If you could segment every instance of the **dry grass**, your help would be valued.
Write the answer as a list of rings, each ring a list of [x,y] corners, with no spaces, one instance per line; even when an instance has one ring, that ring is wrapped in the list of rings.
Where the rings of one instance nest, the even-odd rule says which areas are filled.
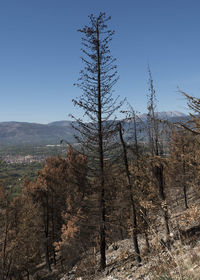
[[[180,241],[176,241],[171,249],[166,248],[161,252],[157,254],[157,260],[154,266],[154,271],[153,275],[152,280],[200,280],[200,243],[197,243],[195,247],[193,247],[190,245],[183,245]]]

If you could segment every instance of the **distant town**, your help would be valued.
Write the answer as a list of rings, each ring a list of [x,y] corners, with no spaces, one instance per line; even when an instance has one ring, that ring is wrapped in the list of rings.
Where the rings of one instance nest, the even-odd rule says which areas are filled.
[[[66,148],[61,145],[57,144],[46,144],[48,145],[34,146],[36,145],[30,146],[20,146],[4,147],[4,149],[0,150],[0,158],[1,162],[3,162],[7,164],[30,164],[35,162],[36,163],[40,163],[44,162],[47,157],[53,156],[60,155],[64,156],[66,152]]]
[[[28,155],[24,156],[20,155],[8,155],[2,160],[5,162],[9,164],[17,164],[15,163],[20,164],[20,163],[22,164],[26,163],[27,164],[34,162],[44,162],[46,157],[45,155],[37,155],[39,156],[35,155],[34,156],[32,155]]]

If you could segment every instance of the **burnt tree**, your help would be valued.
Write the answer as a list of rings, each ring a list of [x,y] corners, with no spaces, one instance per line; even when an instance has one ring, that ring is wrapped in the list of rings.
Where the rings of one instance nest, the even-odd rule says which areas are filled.
[[[129,194],[131,204],[132,220],[132,225],[133,241],[136,257],[138,263],[141,263],[141,258],[140,251],[138,243],[138,235],[137,216],[136,207],[134,199],[133,194],[131,179],[129,168],[128,158],[127,153],[127,148],[125,142],[123,138],[122,127],[120,122],[119,125],[119,134],[121,143],[123,150],[123,160],[126,173],[127,180],[128,184]]]
[[[148,107],[148,111],[147,118],[148,130],[149,148],[151,156],[154,162],[152,166],[152,172],[154,177],[156,178],[159,196],[159,197],[161,201],[161,206],[163,214],[165,229],[166,237],[167,241],[170,233],[169,224],[169,222],[168,207],[166,202],[165,185],[164,170],[164,166],[162,162],[163,149],[162,146],[162,140],[160,136],[159,127],[159,122],[158,115],[156,111],[156,103],[155,88],[154,90],[152,75],[149,67],[148,66],[149,78],[149,84]]]
[[[75,125],[75,129],[77,130],[76,139],[79,142],[90,160],[90,169],[99,181],[99,208],[100,216],[99,233],[101,260],[100,265],[103,270],[106,265],[106,256],[105,252],[106,248],[106,231],[105,227],[106,219],[105,194],[105,161],[108,161],[110,157],[111,146],[114,141],[116,130],[116,123],[113,114],[122,104],[117,102],[117,98],[113,98],[112,89],[118,79],[115,60],[110,53],[110,44],[114,31],[108,29],[107,22],[111,17],[106,17],[105,13],[101,13],[96,17],[90,14],[89,18],[90,24],[77,31],[82,33],[82,55],[83,53],[82,60],[84,67],[80,72],[80,77],[78,81],[75,85],[79,87],[83,93],[79,98],[73,100],[74,105],[80,107],[84,112],[84,119],[73,117],[79,125]]]

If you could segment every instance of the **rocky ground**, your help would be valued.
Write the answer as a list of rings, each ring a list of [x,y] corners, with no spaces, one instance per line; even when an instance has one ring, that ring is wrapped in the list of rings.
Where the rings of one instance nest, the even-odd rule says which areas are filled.
[[[179,241],[175,242],[170,250],[168,248],[164,248],[158,252],[144,255],[141,267],[137,265],[132,247],[131,240],[126,240],[120,241],[110,246],[109,250],[107,252],[107,257],[108,265],[104,272],[97,272],[92,276],[88,275],[86,270],[84,275],[80,276],[76,276],[77,266],[70,272],[64,275],[61,280],[107,280],[132,280],[130,279],[139,280],[170,280],[174,279],[185,280],[200,280],[200,239],[197,235],[194,240],[189,244],[183,244]]]
[[[170,216],[170,221],[172,230],[171,239],[171,245],[170,249],[159,242],[161,237],[156,235],[156,231],[152,232],[151,241],[151,253],[147,253],[147,252],[144,240],[141,235],[139,241],[142,253],[142,265],[138,267],[134,253],[132,239],[122,240],[110,245],[107,251],[107,266],[104,272],[98,272],[99,255],[97,254],[91,262],[91,257],[83,261],[75,266],[72,271],[62,276],[60,280],[128,280],[132,279],[137,280],[171,280],[175,279],[184,280],[200,280],[200,210],[200,199],[199,194],[193,189],[188,190],[189,204],[193,206],[188,210],[184,209],[183,197],[176,197],[176,192],[173,190],[172,200],[169,208]],[[94,275],[89,275],[88,273],[92,266]],[[180,227],[176,227],[179,223]]]

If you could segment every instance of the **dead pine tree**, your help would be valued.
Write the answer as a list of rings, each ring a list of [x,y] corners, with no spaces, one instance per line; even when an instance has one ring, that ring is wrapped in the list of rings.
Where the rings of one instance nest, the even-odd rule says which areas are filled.
[[[133,230],[132,232],[133,236],[134,250],[135,248],[136,258],[139,265],[141,262],[141,256],[139,247],[138,242],[138,238],[137,219],[137,215],[136,208],[133,195],[131,180],[129,168],[129,166],[127,154],[127,150],[125,142],[123,138],[122,127],[120,121],[118,125],[119,129],[119,134],[122,147],[123,151],[123,157],[124,165],[126,173],[127,180],[128,184],[129,193],[131,205],[132,217],[132,226]]]
[[[189,181],[191,184],[191,180],[194,176],[192,173],[193,169],[193,165],[189,163],[193,160],[196,141],[195,137],[197,136],[193,137],[192,133],[184,129],[177,129],[173,131],[171,143],[170,148],[170,152],[171,172],[170,177],[172,177],[172,185],[176,186],[177,187],[181,187],[182,189],[184,201],[184,205],[185,209],[189,209],[188,200],[188,195]]]
[[[169,220],[168,209],[166,201],[165,187],[164,168],[162,161],[163,150],[162,148],[159,130],[159,123],[158,116],[156,112],[156,103],[155,88],[154,90],[152,75],[149,67],[148,66],[149,78],[149,84],[148,107],[147,121],[148,127],[148,134],[149,146],[150,154],[154,162],[152,165],[153,177],[154,175],[157,182],[158,190],[158,191],[161,202],[161,206],[163,214],[165,228],[166,240],[170,239],[169,238],[170,231],[169,226]]]
[[[181,94],[185,97],[187,102],[188,108],[190,111],[190,118],[184,123],[177,124],[185,130],[183,131],[180,130],[179,135],[180,133],[178,140],[181,140],[180,145],[181,148],[178,155],[180,156],[181,155],[183,160],[182,161],[182,168],[183,184],[182,182],[183,187],[185,206],[186,210],[190,207],[188,206],[187,185],[188,177],[192,178],[193,177],[197,177],[197,175],[192,174],[191,176],[190,171],[192,165],[195,170],[194,166],[198,166],[199,152],[199,146],[200,124],[200,98],[195,97],[190,95],[179,89],[178,89]],[[175,141],[177,142],[176,145],[180,141]],[[190,148],[193,147],[192,149]],[[195,161],[195,165],[194,164]]]
[[[131,118],[133,122],[133,132],[134,150],[134,154],[136,158],[136,164],[138,171],[140,171],[143,175],[144,177],[144,170],[142,170],[141,165],[141,155],[142,151],[140,151],[138,141],[138,135],[137,122],[137,118],[139,121],[141,125],[142,122],[136,114],[132,106],[130,105],[129,104],[130,110]],[[140,208],[140,212],[142,213],[142,217],[144,225],[145,225],[144,230],[145,239],[146,243],[147,252],[150,253],[150,246],[149,239],[147,231],[148,227],[148,222],[147,211],[143,206],[141,210]],[[143,164],[142,165],[143,167]]]
[[[137,167],[139,166],[140,150],[139,151],[138,139],[137,122],[137,120],[141,121],[138,116],[137,117],[134,108],[128,103],[129,110],[125,111],[122,111],[122,112],[127,114],[127,115],[126,119],[131,121],[133,128],[133,156],[136,157],[136,163]],[[132,140],[131,141],[132,143]]]
[[[115,119],[113,116],[114,112],[120,108],[121,104],[117,102],[118,98],[114,98],[112,94],[112,89],[118,79],[115,60],[110,53],[110,44],[114,31],[108,29],[107,23],[110,17],[106,17],[105,13],[100,13],[96,18],[92,13],[89,17],[90,24],[78,30],[82,35],[82,61],[85,67],[80,72],[80,77],[76,85],[83,91],[82,95],[78,98],[73,100],[74,105],[80,107],[84,112],[85,119],[77,118],[74,116],[71,117],[79,124],[75,127],[77,133],[75,137],[92,164],[90,164],[90,169],[98,180],[99,190],[99,210],[100,214],[99,223],[99,235],[100,245],[99,243],[101,257],[100,264],[101,269],[106,268],[106,230],[105,226],[106,220],[105,193],[105,161],[110,159],[110,150],[111,144],[114,140],[114,136],[116,133],[116,126]]]
[[[128,110],[124,111],[122,111],[122,113],[126,113],[126,119],[129,120],[132,126],[133,130],[133,136],[132,134],[129,140],[133,145],[133,149],[131,149],[133,153],[134,163],[135,167],[134,168],[134,173],[135,173],[132,180],[132,189],[136,189],[142,191],[140,190],[144,188],[146,190],[142,192],[141,200],[143,201],[146,200],[147,196],[146,184],[144,182],[144,178],[147,178],[145,174],[145,167],[144,160],[145,162],[144,153],[144,148],[139,144],[142,139],[138,137],[139,133],[140,130],[141,132],[141,127],[143,128],[144,127],[144,123],[136,113],[133,107],[128,103]],[[149,225],[148,220],[147,209],[146,209],[139,203],[137,206],[137,211],[135,212],[140,213],[140,214],[138,218],[140,218],[140,224],[141,222],[141,218],[143,225],[142,230],[144,233],[146,244],[147,252],[150,252],[150,246],[148,233],[148,229]],[[122,152],[128,154],[128,148],[130,148],[131,147],[124,142],[126,151]],[[142,198],[144,194],[145,198]],[[130,165],[129,162],[128,165]],[[134,179],[137,178],[136,180]]]

